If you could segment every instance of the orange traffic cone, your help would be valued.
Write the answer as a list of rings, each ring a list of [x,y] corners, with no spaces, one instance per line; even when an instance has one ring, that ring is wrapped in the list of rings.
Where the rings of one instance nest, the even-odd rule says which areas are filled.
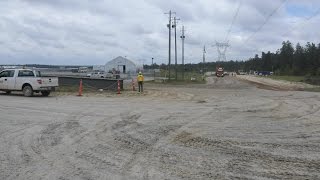
[[[79,89],[78,96],[82,96],[83,87],[82,83],[82,79],[80,80]]]
[[[133,78],[132,81],[132,90],[135,91],[136,91],[135,88],[135,83]]]
[[[116,94],[121,94],[120,89],[120,80],[118,80],[118,93]]]

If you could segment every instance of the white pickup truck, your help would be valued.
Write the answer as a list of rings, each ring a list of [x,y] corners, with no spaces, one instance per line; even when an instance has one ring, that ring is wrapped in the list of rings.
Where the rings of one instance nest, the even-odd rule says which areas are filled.
[[[56,87],[58,87],[58,78],[56,77],[41,77],[41,75],[40,71],[36,71],[28,69],[5,69],[7,70],[2,70],[0,73],[0,91],[4,91],[9,94],[13,91],[22,91],[24,95],[28,97],[33,96],[34,92],[37,93],[41,93],[43,97],[44,96],[49,96],[51,91],[55,90]]]

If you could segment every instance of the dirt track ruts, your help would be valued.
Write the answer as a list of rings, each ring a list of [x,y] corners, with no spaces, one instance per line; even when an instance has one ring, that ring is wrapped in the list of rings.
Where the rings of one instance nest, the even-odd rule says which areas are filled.
[[[40,97],[26,98],[19,95],[0,95],[0,179],[320,179],[320,97],[318,93],[292,91],[275,91],[259,89],[254,86],[231,77],[209,78],[207,85],[173,86],[146,86],[146,91],[144,95],[124,93],[120,96],[92,97],[58,96],[46,98]]]

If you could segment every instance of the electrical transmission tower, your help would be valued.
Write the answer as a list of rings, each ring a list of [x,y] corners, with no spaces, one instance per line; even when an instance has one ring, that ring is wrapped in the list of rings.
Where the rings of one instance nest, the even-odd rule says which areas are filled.
[[[223,43],[217,42],[216,40],[216,44],[215,45],[213,45],[217,47],[218,57],[218,61],[226,61],[226,52],[228,47],[230,47],[229,42]]]

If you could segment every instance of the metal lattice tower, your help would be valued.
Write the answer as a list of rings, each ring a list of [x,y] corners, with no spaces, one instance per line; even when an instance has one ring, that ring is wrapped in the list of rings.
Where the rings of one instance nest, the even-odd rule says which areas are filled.
[[[226,61],[226,54],[227,48],[230,46],[229,43],[230,42],[222,43],[216,41],[216,43],[217,44],[213,45],[217,47],[218,57],[218,61]]]

